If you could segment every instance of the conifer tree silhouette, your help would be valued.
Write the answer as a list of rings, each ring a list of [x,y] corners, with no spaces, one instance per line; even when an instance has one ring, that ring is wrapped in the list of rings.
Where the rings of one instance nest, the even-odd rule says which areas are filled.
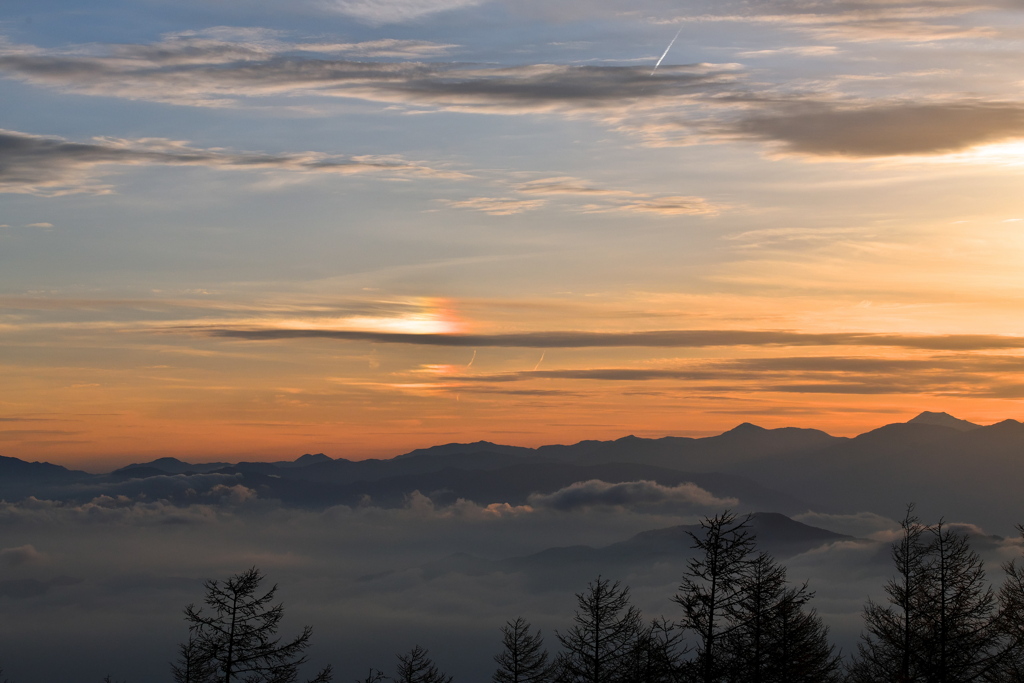
[[[493,683],[546,683],[552,678],[552,666],[549,662],[549,656],[543,645],[543,641],[540,631],[531,632],[531,625],[521,616],[512,621],[508,621],[501,629],[503,636],[503,650],[493,658],[499,667],[492,676]]]
[[[724,675],[724,659],[719,642],[737,628],[736,619],[749,577],[750,557],[755,547],[754,537],[750,530],[751,516],[740,518],[728,510],[714,517],[705,517],[700,523],[701,533],[690,534],[696,554],[689,562],[678,592],[672,599],[683,608],[682,627],[696,636],[696,680],[702,683],[716,683]]]
[[[750,562],[739,603],[732,618],[733,628],[720,642],[723,666],[728,680],[739,680],[748,683],[829,683],[840,680],[840,659],[828,638],[828,630],[814,611],[804,609],[813,596],[806,583],[792,587],[786,580],[787,569],[768,554],[761,552]]]
[[[452,677],[442,673],[428,656],[428,651],[417,644],[408,654],[398,656],[398,664],[396,675],[393,679],[394,683],[452,683]]]
[[[857,654],[851,665],[850,678],[854,682],[875,680],[881,678],[903,683],[919,680],[915,656],[923,626],[922,616],[924,583],[925,579],[924,566],[927,554],[927,545],[924,536],[926,529],[914,512],[914,505],[910,504],[901,523],[902,536],[892,544],[891,555],[897,575],[886,584],[885,589],[889,605],[882,605],[869,599],[864,609],[865,631],[862,635]]]
[[[588,584],[587,590],[576,595],[579,608],[576,612],[573,625],[564,633],[556,634],[563,648],[556,662],[556,680],[560,683],[619,683],[627,679],[631,654],[642,628],[640,613],[630,602],[628,587],[621,587],[619,582],[612,582],[599,576]]]
[[[273,603],[277,585],[260,594],[259,587],[265,577],[255,566],[222,582],[215,580],[205,581],[206,594],[204,602],[209,612],[190,603],[185,610],[185,618],[189,625],[189,640],[180,646],[179,660],[170,667],[176,683],[295,683],[299,667],[307,660],[303,653],[309,645],[312,629],[308,626],[294,639],[283,642],[276,634],[283,615],[283,605]],[[329,683],[332,678],[330,665],[320,672],[310,683]]]
[[[882,605],[869,601],[864,610],[865,630],[849,673],[851,683],[895,682],[954,683],[1001,679],[996,674],[1005,653],[994,591],[986,582],[983,564],[977,553],[970,549],[968,535],[952,529],[943,522],[929,526],[922,525],[910,505],[901,526],[904,534],[893,544],[892,555],[898,575],[885,586],[889,605]]]
[[[1024,683],[1024,568],[1016,558],[1003,564],[1005,578],[998,594],[998,611],[996,621],[996,627],[1001,638],[1000,657],[994,672],[987,680],[1002,681],[1009,683]],[[1017,525],[1018,530],[1024,538],[1024,525]]]

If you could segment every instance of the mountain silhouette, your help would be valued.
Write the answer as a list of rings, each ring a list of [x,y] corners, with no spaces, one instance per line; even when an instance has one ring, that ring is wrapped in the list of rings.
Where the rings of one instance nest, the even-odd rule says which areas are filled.
[[[979,428],[981,425],[957,418],[944,412],[937,412],[925,411],[908,421],[908,424],[925,424],[950,427],[962,431],[968,431]]]
[[[594,480],[611,483],[650,481],[669,488],[690,482],[721,499],[739,499],[739,510],[761,509],[792,515],[808,510],[831,513],[871,512],[898,519],[909,502],[916,502],[924,516],[971,522],[1007,534],[1024,516],[1019,502],[1024,483],[1024,425],[1014,419],[982,426],[942,413],[925,411],[907,422],[893,423],[851,438],[832,436],[818,430],[795,428],[767,429],[747,422],[717,436],[700,438],[668,437],[653,439],[629,436],[609,441],[592,440],[528,448],[486,442],[454,443],[414,450],[396,458],[356,461],[309,453],[289,462],[190,463],[171,457],[130,465],[107,475],[94,475],[54,465],[0,457],[0,495],[11,501],[31,496],[83,501],[112,492],[130,497],[155,496],[187,504],[187,491],[203,495],[221,484],[244,484],[261,496],[304,507],[366,504],[388,507],[403,506],[416,490],[441,506],[463,499],[485,505],[492,503],[526,504],[533,494],[550,494],[577,483]]]
[[[747,476],[768,486],[792,494],[798,492],[816,506],[829,504],[849,512],[870,511],[898,519],[907,503],[916,502],[923,515],[957,521],[970,521],[984,526],[1009,529],[1013,524],[1024,520],[1024,512],[1019,503],[1024,484],[1024,425],[1014,419],[965,431],[958,427],[917,422],[890,424],[812,454],[780,458],[771,463],[760,463],[746,471]]]

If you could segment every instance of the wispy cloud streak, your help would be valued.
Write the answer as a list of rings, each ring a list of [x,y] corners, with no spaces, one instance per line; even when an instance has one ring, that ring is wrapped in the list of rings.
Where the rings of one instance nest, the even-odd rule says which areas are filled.
[[[152,165],[189,166],[241,170],[278,170],[313,174],[330,173],[345,175],[372,173],[448,178],[465,178],[464,174],[390,156],[374,156],[368,155],[344,157],[315,152],[291,154],[270,154],[258,152],[240,152],[192,147],[183,142],[151,138],[135,140],[99,138],[87,143],[69,141],[62,138],[35,135],[0,129],[0,191],[53,196],[81,192],[109,193],[111,187],[96,180],[106,167]]]

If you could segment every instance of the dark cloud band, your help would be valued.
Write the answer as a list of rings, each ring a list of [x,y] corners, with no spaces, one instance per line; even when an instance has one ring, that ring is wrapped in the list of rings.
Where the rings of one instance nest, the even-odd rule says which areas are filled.
[[[926,350],[963,351],[1024,348],[1024,337],[993,335],[905,335],[862,333],[807,333],[780,331],[720,330],[675,330],[611,333],[583,332],[541,332],[487,335],[461,334],[422,334],[340,330],[290,329],[202,329],[206,334],[216,337],[260,341],[299,339],[328,339],[347,341],[453,347],[588,348],[631,347],[694,348],[725,346],[857,346],[896,347]]]
[[[326,46],[178,35],[155,44],[109,46],[106,54],[50,52],[31,46],[10,46],[0,57],[0,74],[68,92],[205,107],[232,107],[253,99],[296,95],[344,98],[439,110],[501,114],[546,113],[593,116],[619,129],[640,133],[655,144],[689,144],[695,141],[746,140],[770,142],[796,154],[856,158],[940,154],[1024,136],[1024,103],[957,97],[941,103],[928,98],[871,100],[860,97],[836,98],[837,92],[780,93],[775,85],[753,82],[737,64],[664,65],[653,74],[646,66],[535,64],[500,66],[456,62],[363,60],[324,58],[325,51],[358,52],[358,45]],[[857,7],[840,2],[846,28],[878,29],[879,16],[863,17]],[[693,207],[666,207],[648,202],[629,207],[639,211],[693,213]],[[927,36],[937,28],[920,27],[921,19],[915,12],[913,20],[893,18],[887,31],[905,29],[908,20]],[[123,157],[124,151],[65,149],[88,156]],[[275,164],[281,160],[255,158],[228,162],[234,164]],[[558,186],[526,188],[537,193],[566,191]],[[172,163],[212,163],[209,159],[184,160],[180,155]],[[378,55],[376,42],[362,54]],[[807,27],[825,31],[828,27],[812,22]]]
[[[976,145],[1024,136],[1024,106],[1010,103],[962,102],[958,103],[919,104],[907,103],[848,109],[815,107],[811,110],[752,117],[737,123],[734,130],[743,136],[782,143],[787,150],[802,154],[825,156],[869,157],[932,154],[957,151]]]

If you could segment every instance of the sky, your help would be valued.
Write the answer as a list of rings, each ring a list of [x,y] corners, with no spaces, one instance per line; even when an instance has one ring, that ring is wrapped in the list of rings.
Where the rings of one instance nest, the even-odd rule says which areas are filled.
[[[848,436],[931,409],[985,424],[1020,415],[1024,389],[1024,192],[1023,7],[1013,0],[710,1],[516,0],[204,0],[7,0],[0,16],[0,454],[96,470],[170,454],[187,459],[278,459],[315,451],[346,458],[383,457],[442,442],[487,440],[526,446],[625,436],[710,436],[747,420],[766,427],[796,425]]]

